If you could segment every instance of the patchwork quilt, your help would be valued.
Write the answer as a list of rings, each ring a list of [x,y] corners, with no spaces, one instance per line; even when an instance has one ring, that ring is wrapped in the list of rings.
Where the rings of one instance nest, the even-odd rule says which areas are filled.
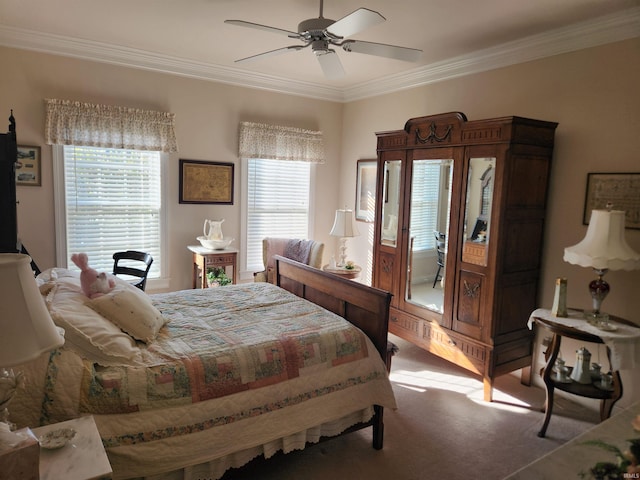
[[[277,439],[288,438],[322,425],[322,430],[334,435],[355,422],[366,421],[372,414],[372,405],[396,408],[395,400],[384,363],[368,338],[358,329],[340,317],[269,283],[260,282],[201,290],[190,290],[149,296],[167,322],[152,342],[132,342],[136,354],[132,362],[97,361],[88,354],[89,348],[76,348],[78,334],[62,348],[24,368],[25,374],[34,383],[25,391],[32,397],[19,399],[20,408],[13,408],[12,413],[39,411],[39,419],[26,421],[28,425],[53,423],[84,415],[93,414],[114,471],[114,479],[146,475],[219,459],[228,468],[226,456],[241,451],[251,451],[261,445],[287,450]],[[55,310],[54,321],[64,309]],[[295,446],[303,449],[305,438]]]
[[[102,367],[85,358],[79,413],[122,413],[194,403],[278,383],[362,358],[368,355],[363,333],[339,317],[270,284],[263,283],[212,290],[189,290],[152,297],[155,306],[170,321],[155,341],[146,347],[148,367]],[[217,293],[215,302],[211,302],[212,292]],[[337,385],[326,388],[341,388]]]

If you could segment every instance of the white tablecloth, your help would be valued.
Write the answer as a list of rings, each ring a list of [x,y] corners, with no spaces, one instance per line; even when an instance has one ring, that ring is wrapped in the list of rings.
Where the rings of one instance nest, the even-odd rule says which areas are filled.
[[[611,351],[611,367],[614,371],[619,370],[632,369],[640,367],[640,327],[635,327],[619,323],[612,320],[610,323],[615,327],[615,331],[605,331],[587,322],[583,315],[583,311],[573,310],[568,310],[568,317],[556,317],[547,309],[537,309],[532,313],[528,322],[528,328],[533,329],[534,318],[540,318],[561,325],[573,328],[600,337],[606,345]]]

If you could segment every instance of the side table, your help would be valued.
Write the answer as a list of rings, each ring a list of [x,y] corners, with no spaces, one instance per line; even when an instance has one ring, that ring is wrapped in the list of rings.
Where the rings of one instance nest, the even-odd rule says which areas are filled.
[[[41,447],[39,464],[40,480],[86,480],[104,477],[111,474],[112,470],[95,423],[93,416],[84,416],[76,419],[31,429],[37,438],[47,432],[61,428],[73,428],[76,432],[76,436],[66,445],[56,450],[47,450]]]
[[[555,317],[550,310],[538,309],[532,313],[529,322],[530,329],[534,323],[549,330],[553,335],[551,342],[545,353],[546,365],[541,373],[546,389],[545,416],[543,424],[537,436],[544,437],[553,411],[554,390],[558,389],[575,395],[601,400],[600,407],[600,417],[601,421],[609,418],[614,404],[622,397],[623,388],[619,369],[640,367],[636,364],[634,355],[626,355],[625,350],[632,351],[640,347],[640,329],[631,322],[615,316],[610,316],[611,330],[607,331],[601,330],[587,322],[581,310],[569,310],[569,317]],[[563,337],[570,338],[586,342],[606,345],[608,359],[613,380],[611,389],[604,389],[596,383],[590,384],[582,384],[572,381],[567,383],[558,381],[552,373],[560,351],[561,342]]]
[[[348,279],[354,279],[358,277],[361,272],[361,266],[355,265],[353,269],[347,269],[343,267],[332,267],[328,264],[323,266],[323,270],[329,273],[335,274]]]
[[[232,283],[237,284],[237,258],[238,250],[234,248],[227,248],[219,250],[212,250],[199,246],[187,246],[193,255],[193,265],[192,288],[198,288],[198,275],[201,277],[199,288],[206,288],[206,273],[208,268],[218,267],[222,268],[231,267],[233,271],[232,276]]]

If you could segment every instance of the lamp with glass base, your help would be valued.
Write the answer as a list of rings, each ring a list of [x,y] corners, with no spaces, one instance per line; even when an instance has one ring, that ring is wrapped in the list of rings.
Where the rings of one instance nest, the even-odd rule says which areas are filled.
[[[593,210],[585,238],[578,244],[565,248],[564,260],[572,264],[593,268],[598,278],[590,282],[589,289],[592,300],[593,311],[584,313],[586,319],[597,325],[608,324],[608,315],[601,310],[602,303],[610,291],[610,286],[603,278],[608,270],[634,270],[640,268],[640,255],[627,244],[624,234],[625,224],[625,211],[608,210]]]
[[[10,425],[8,407],[22,380],[22,374],[13,372],[10,368],[36,359],[43,353],[59,347],[64,343],[64,339],[55,326],[37,286],[31,266],[31,259],[28,255],[9,253],[0,253],[0,421]]]
[[[355,224],[353,211],[346,208],[336,210],[334,222],[330,235],[340,237],[340,248],[339,246],[340,258],[339,263],[337,263],[337,267],[344,267],[346,264],[346,246],[347,238],[358,236],[359,232]]]

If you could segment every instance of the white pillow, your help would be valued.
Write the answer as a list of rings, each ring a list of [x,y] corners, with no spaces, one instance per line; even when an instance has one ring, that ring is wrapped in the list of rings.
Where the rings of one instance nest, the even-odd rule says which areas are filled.
[[[45,302],[54,321],[57,325],[65,329],[65,345],[70,346],[90,360],[106,366],[114,364],[126,365],[136,363],[141,359],[140,349],[136,345],[134,340],[115,325],[84,304],[90,300],[84,294],[78,284],[65,278],[57,281],[46,297]]]
[[[160,329],[164,326],[166,322],[162,315],[152,303],[149,297],[143,292],[135,287],[117,282],[116,286],[113,291],[102,296],[90,300],[87,305],[137,340],[149,343],[156,338]]]

